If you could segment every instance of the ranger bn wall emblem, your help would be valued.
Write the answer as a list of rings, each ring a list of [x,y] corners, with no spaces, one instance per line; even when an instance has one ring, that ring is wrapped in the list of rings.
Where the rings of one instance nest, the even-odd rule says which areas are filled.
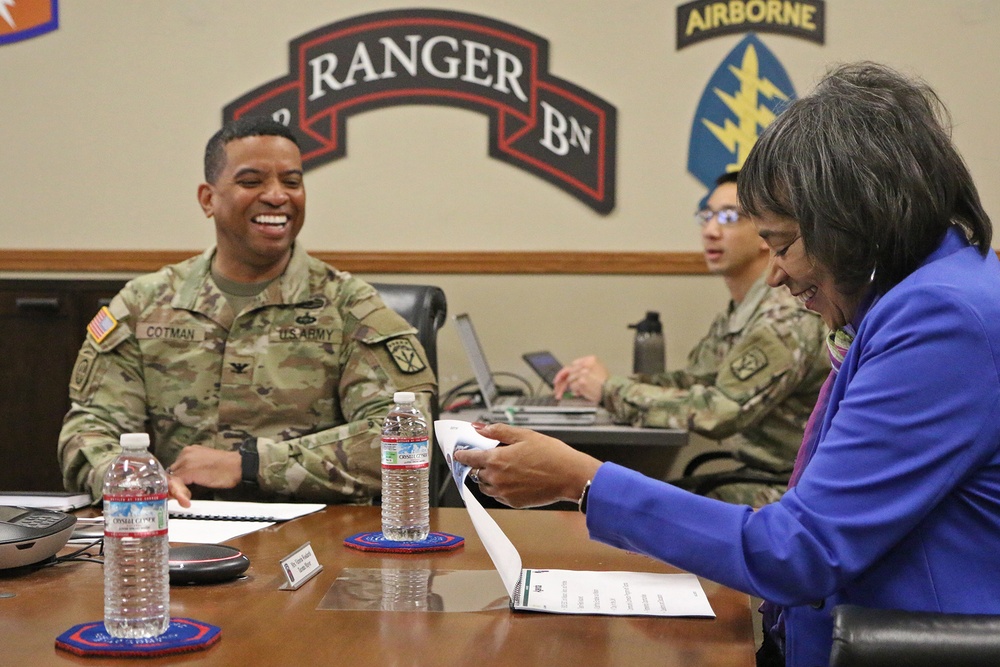
[[[269,115],[293,129],[302,144],[304,169],[308,170],[346,155],[346,119],[352,115],[381,107],[405,104],[433,104],[459,107],[486,114],[490,120],[489,154],[548,181],[604,215],[615,205],[616,109],[601,98],[548,72],[548,40],[514,26],[474,14],[439,10],[409,9],[371,13],[330,24],[294,39],[289,43],[289,74],[247,93],[224,108],[224,121],[248,115]]]

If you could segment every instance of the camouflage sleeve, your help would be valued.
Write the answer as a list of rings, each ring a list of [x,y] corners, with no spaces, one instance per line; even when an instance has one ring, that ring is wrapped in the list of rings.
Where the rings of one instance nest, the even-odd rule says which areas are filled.
[[[661,387],[621,377],[610,378],[605,384],[602,402],[616,420],[638,426],[687,429],[714,439],[726,438],[756,423],[791,394],[808,373],[816,351],[803,342],[822,339],[802,331],[781,335],[771,322],[757,324],[722,360],[713,382],[693,383],[685,387]],[[816,325],[812,318],[801,323],[805,326]]]
[[[686,370],[674,370],[652,375],[638,374],[631,376],[631,380],[639,383],[653,385],[660,387],[685,389],[695,385],[713,381],[714,377],[703,377],[697,376]],[[625,378],[611,378],[617,381],[627,379]]]
[[[71,376],[69,390],[71,407],[64,420],[58,443],[58,458],[63,474],[64,485],[68,490],[89,492],[95,502],[101,498],[104,472],[117,455],[120,433],[145,431],[146,400],[138,345],[125,318],[127,310],[120,296],[116,296],[109,307],[109,313],[117,322],[100,342],[89,332],[81,348]],[[95,322],[104,316],[103,311],[95,317]]]
[[[368,503],[381,489],[380,435],[383,420],[393,405],[393,392],[413,390],[431,431],[431,403],[437,391],[436,380],[426,361],[424,350],[414,336],[412,328],[394,312],[383,306],[366,314],[349,335],[341,363],[342,371],[339,390],[340,407],[346,423],[327,430],[280,442],[258,438],[258,451],[260,455],[260,480],[264,490],[298,499],[328,502],[332,496],[356,503]]]

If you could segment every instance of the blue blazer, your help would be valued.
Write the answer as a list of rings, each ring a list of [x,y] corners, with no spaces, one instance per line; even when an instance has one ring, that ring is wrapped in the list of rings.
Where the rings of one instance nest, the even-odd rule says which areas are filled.
[[[953,228],[922,266],[876,301],[864,316],[835,383],[815,453],[796,487],[778,502],[757,511],[697,496],[607,462],[598,471],[590,491],[587,522],[592,538],[618,547],[647,554],[699,575],[785,606],[787,664],[798,667],[829,664],[832,607],[845,601],[870,607],[970,613],[1000,613],[1000,263],[993,251],[984,258]]]

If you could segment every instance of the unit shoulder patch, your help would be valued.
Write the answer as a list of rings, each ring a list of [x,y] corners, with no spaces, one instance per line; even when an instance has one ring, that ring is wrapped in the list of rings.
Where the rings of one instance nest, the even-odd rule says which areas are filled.
[[[84,345],[80,352],[71,375],[70,390],[76,395],[81,394],[87,386],[90,379],[96,358],[98,353],[96,349],[89,345]]]
[[[386,346],[393,360],[399,369],[404,373],[411,374],[419,372],[425,369],[426,365],[419,353],[409,338],[395,338],[387,341]]]
[[[730,365],[730,369],[735,377],[741,381],[747,380],[768,366],[769,362],[768,358],[764,351],[759,347],[752,347],[745,352],[742,356],[734,361]]]

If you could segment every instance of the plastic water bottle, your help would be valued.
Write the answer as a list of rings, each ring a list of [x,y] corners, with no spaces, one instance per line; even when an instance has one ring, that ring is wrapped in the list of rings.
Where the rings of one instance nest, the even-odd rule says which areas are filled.
[[[145,638],[163,634],[170,624],[167,520],[168,483],[164,469],[152,454],[148,452],[149,436],[143,432],[121,435],[122,452],[105,474],[103,493],[105,527],[104,548],[104,587],[105,595],[104,624],[109,635],[120,638]]]
[[[636,329],[633,359],[633,373],[651,375],[664,372],[665,368],[665,344],[658,312],[654,311],[647,311],[646,316],[643,320],[628,327]]]
[[[382,492],[382,532],[387,539],[394,541],[420,541],[426,539],[429,532],[429,443],[427,422],[415,404],[414,392],[395,392],[394,397],[395,405],[384,421],[381,438]]]

